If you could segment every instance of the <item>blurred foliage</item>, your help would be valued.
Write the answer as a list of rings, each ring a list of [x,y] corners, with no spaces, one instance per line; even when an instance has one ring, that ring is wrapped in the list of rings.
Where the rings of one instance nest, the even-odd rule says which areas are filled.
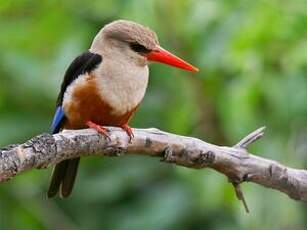
[[[307,4],[306,0],[257,0],[253,1],[237,0],[178,0],[174,1],[152,0],[141,1],[131,0],[94,1],[24,0],[0,0],[0,145],[21,142],[39,133],[48,131],[54,110],[55,101],[64,72],[73,58],[88,48],[93,37],[104,24],[119,18],[133,20],[147,25],[157,31],[161,45],[201,68],[197,75],[160,65],[152,65],[150,83],[146,97],[131,125],[137,127],[156,127],[170,132],[197,137],[222,145],[232,145],[247,133],[263,125],[268,127],[265,138],[252,147],[252,151],[262,156],[299,168],[307,168],[307,105]],[[245,214],[242,205],[236,199],[231,186],[224,177],[210,170],[194,170],[163,164],[157,160],[143,157],[93,158],[82,159],[76,186],[72,197],[66,200],[56,199],[48,200],[45,195],[51,170],[32,170],[0,186],[0,229],[208,229],[306,229],[307,209],[305,205],[289,199],[286,195],[251,184],[242,185],[252,214]]]

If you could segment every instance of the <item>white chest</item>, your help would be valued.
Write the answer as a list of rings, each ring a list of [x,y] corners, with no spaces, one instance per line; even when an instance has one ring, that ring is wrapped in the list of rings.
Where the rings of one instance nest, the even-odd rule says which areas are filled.
[[[147,88],[149,71],[147,66],[133,66],[133,69],[128,64],[126,67],[125,63],[115,63],[106,61],[101,64],[102,65],[93,72],[97,78],[97,86],[99,93],[105,102],[113,109],[112,113],[117,115],[121,115],[134,109],[142,100],[145,94],[146,88]]]

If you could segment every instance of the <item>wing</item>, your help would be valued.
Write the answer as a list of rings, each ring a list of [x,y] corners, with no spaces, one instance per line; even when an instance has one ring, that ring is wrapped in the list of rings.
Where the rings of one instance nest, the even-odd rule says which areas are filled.
[[[66,72],[61,87],[60,93],[59,93],[56,105],[57,105],[56,111],[53,120],[51,127],[51,131],[53,134],[59,132],[63,123],[63,122],[66,118],[65,119],[65,114],[63,110],[62,105],[64,94],[68,86],[76,79],[81,75],[92,71],[101,63],[102,59],[101,55],[92,53],[88,51],[79,56],[71,63]]]
[[[62,125],[66,118],[62,105],[64,94],[68,86],[76,79],[81,75],[92,71],[101,63],[102,59],[100,55],[89,52],[85,52],[76,58],[71,64],[67,70],[65,74],[64,79],[62,83],[61,88],[57,101],[57,106],[53,121],[51,127],[53,133],[58,133],[62,127]],[[48,197],[52,197],[56,195],[61,187],[60,195],[63,197],[69,196],[72,190],[76,176],[79,162],[79,158],[69,160],[65,160],[56,165],[54,169],[48,191]]]

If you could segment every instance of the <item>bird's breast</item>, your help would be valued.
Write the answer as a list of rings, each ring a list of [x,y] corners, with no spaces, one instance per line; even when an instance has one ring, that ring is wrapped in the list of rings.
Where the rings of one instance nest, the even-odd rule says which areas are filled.
[[[101,67],[94,71],[94,72],[97,77],[97,87],[100,95],[112,108],[113,114],[124,114],[136,107],[142,100],[145,94],[148,82],[148,77],[149,73],[147,65],[145,66],[137,66],[133,65],[129,62],[113,62],[109,60],[106,60]]]

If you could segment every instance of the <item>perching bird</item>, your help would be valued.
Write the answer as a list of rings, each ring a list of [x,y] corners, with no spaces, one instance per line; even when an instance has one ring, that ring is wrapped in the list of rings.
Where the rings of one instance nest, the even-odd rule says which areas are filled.
[[[130,119],[138,107],[144,96],[147,87],[149,72],[148,67],[149,61],[154,61],[163,63],[187,70],[196,72],[198,69],[177,57],[160,47],[156,34],[148,28],[134,22],[123,20],[117,20],[103,27],[95,37],[89,50],[76,58],[70,65],[65,74],[57,101],[57,107],[51,127],[53,133],[57,133],[63,129],[79,129],[89,127],[94,129],[108,138],[108,131],[102,126],[118,126],[125,130],[128,136],[132,139],[133,135],[132,129],[127,125]],[[59,191],[61,197],[66,197],[70,195],[73,187],[80,158],[76,158],[62,161],[55,166],[52,176],[48,192],[48,197],[54,197]]]

